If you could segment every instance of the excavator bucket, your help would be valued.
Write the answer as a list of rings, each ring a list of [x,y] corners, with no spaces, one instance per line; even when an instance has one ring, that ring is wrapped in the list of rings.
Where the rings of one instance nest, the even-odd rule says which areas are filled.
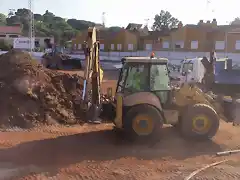
[[[235,125],[239,125],[240,123],[240,100],[228,98],[225,97],[223,101],[223,107],[224,111],[223,113],[226,118],[225,122],[232,122],[234,126]]]

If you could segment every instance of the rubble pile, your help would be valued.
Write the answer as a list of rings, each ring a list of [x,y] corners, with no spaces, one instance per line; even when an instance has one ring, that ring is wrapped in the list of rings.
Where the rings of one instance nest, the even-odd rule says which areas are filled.
[[[76,123],[77,121],[74,108],[74,98],[81,93],[81,85],[78,84],[78,79],[82,77],[76,75],[72,75],[50,70],[45,68],[30,56],[29,53],[11,50],[7,53],[0,56],[0,127],[8,127],[17,126],[23,128],[30,128],[36,125],[43,123],[51,124],[56,123]]]
[[[66,54],[59,52],[54,53],[54,55],[51,51],[50,53],[45,53],[42,57],[42,63],[44,66],[45,67],[53,69],[65,69],[65,67],[70,66],[72,70],[73,69],[82,69],[82,67],[80,59],[74,58]]]
[[[56,58],[60,60],[67,60],[71,58],[72,57],[68,55],[60,52],[57,52],[54,56],[54,58]],[[52,59],[53,57],[52,53],[45,53],[42,57],[42,58],[47,59]]]

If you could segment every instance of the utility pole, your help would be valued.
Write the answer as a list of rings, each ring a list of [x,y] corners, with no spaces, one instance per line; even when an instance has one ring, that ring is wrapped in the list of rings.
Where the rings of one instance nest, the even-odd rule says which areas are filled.
[[[147,18],[149,19],[144,19],[145,21],[145,27],[148,27],[149,21],[151,19]]]
[[[102,15],[102,24],[104,28],[105,26],[105,14],[107,13],[103,12]]]
[[[204,20],[208,21],[209,19],[209,6],[211,2],[211,0],[206,0],[206,14],[205,12],[206,16],[205,18],[207,18]]]
[[[35,36],[34,21],[33,6],[33,0],[28,0],[30,13],[29,16],[30,16],[29,19],[29,50],[32,54],[33,49],[35,45]]]

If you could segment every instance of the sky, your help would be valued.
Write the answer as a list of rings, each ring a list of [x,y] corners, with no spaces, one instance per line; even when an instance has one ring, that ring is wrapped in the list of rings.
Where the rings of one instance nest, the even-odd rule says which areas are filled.
[[[105,22],[106,26],[115,26],[126,27],[128,23],[136,23],[145,24],[149,18],[148,25],[151,26],[153,22],[154,16],[162,10],[169,11],[172,15],[180,20],[185,24],[196,24],[200,19],[207,20],[217,19],[218,24],[226,24],[233,20],[236,17],[240,17],[239,4],[239,0],[179,0],[141,0],[143,1],[135,0],[118,0],[120,1],[112,0],[32,0],[33,4],[33,12],[43,14],[47,10],[48,10],[56,15],[67,19],[72,18],[92,21],[98,23],[102,23],[102,13],[105,12]],[[8,14],[9,9],[28,8],[28,0],[1,0],[0,7],[0,13]]]

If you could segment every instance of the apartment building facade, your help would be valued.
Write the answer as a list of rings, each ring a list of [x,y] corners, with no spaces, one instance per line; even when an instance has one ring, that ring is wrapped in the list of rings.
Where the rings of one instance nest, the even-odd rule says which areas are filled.
[[[228,52],[235,53],[240,52],[240,25],[218,25],[215,18],[212,22],[208,21],[205,24],[202,20],[196,25],[192,25],[188,24],[174,32],[171,33],[169,39],[168,43],[171,51],[175,51],[208,52],[214,50],[218,52]],[[162,42],[165,43],[167,42]]]
[[[105,29],[101,28],[103,29],[98,30],[97,35],[97,39],[99,40],[100,44],[100,51],[106,51],[104,52],[113,51],[124,51],[122,52],[131,51],[137,51],[138,49],[138,39],[136,35],[127,30],[123,29],[121,29],[117,31],[111,31],[106,28]],[[87,31],[83,31],[77,35],[72,41],[72,45],[73,51],[80,51],[82,50],[82,46],[87,36]]]
[[[184,26],[180,22],[178,27],[168,31],[149,31],[146,29],[142,28],[141,24],[129,23],[126,29],[122,28],[118,31],[110,31],[106,28],[100,28],[97,34],[97,37],[100,42],[100,50],[108,52],[109,51],[121,51],[125,52],[130,51],[136,51],[140,50],[147,51],[171,51],[194,52],[208,52],[214,50],[218,52],[240,53],[240,25],[218,25],[216,19],[214,19],[211,21],[204,22],[201,20],[196,24],[188,24]],[[72,44],[73,50],[77,51],[77,50],[81,51],[83,42],[86,41],[87,31],[82,31],[76,38],[72,40]]]

